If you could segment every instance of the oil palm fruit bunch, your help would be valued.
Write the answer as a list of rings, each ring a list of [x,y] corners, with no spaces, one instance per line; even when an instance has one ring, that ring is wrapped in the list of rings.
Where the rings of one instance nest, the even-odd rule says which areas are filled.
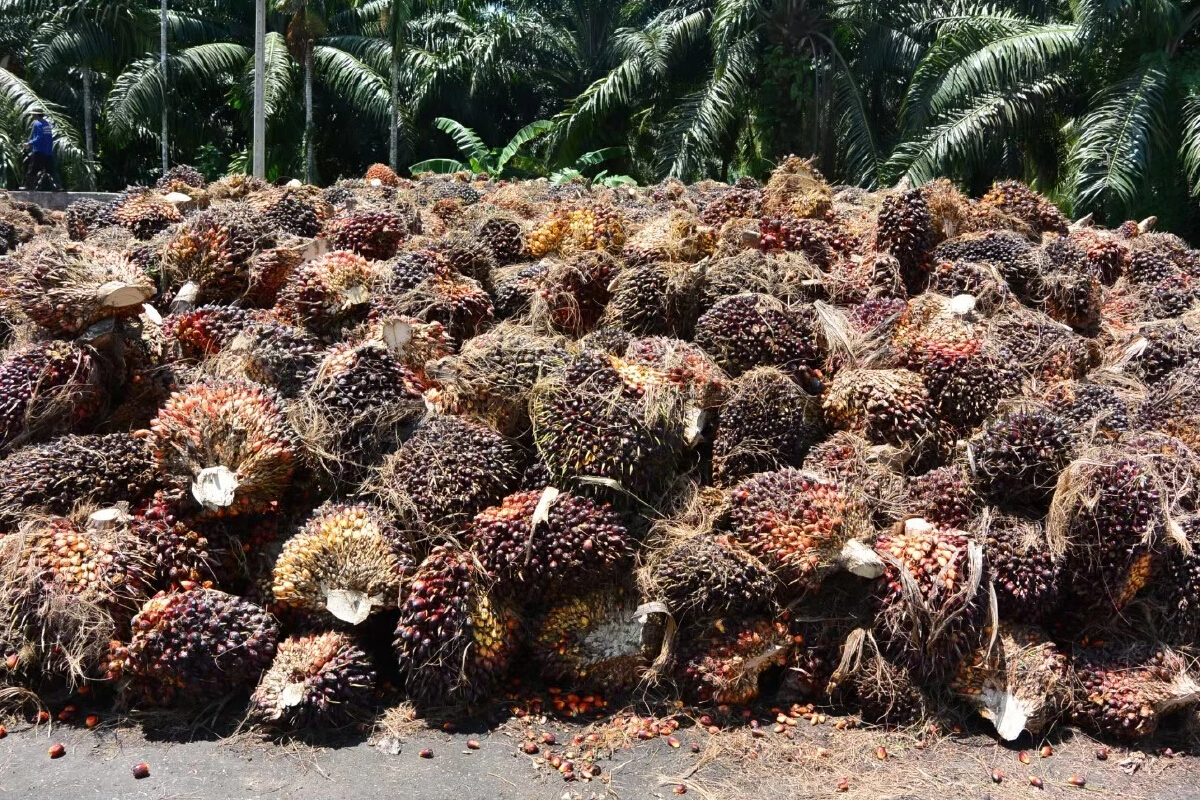
[[[192,589],[184,592],[162,593],[147,601],[132,621],[132,634],[128,643],[114,642],[110,653],[107,678],[120,681],[127,702],[161,706],[202,703],[233,691],[252,688],[276,655],[278,624],[263,609],[241,598],[211,589]]]
[[[644,335],[665,335],[690,336],[700,312],[696,302],[703,279],[703,270],[686,263],[659,262],[624,270],[612,283],[612,295],[606,310],[606,318],[610,324]]]
[[[1009,311],[998,313],[986,322],[986,334],[999,351],[1005,362],[1025,376],[1051,383],[1059,381],[1084,378],[1099,361],[1099,352],[1094,341],[1078,335],[1067,326],[1057,322],[1038,312],[1022,308],[1015,308]]]
[[[252,291],[251,258],[257,251],[274,246],[273,235],[262,217],[243,203],[205,211],[190,218],[169,236],[162,253],[162,271],[172,286],[177,288],[186,283],[194,283],[197,287],[196,302],[231,303]]]
[[[179,210],[162,196],[147,189],[136,189],[125,192],[122,197],[112,203],[106,213],[119,225],[129,230],[138,239],[147,240],[183,218]]]
[[[172,167],[164,172],[157,182],[158,188],[163,188],[177,182],[193,188],[203,188],[208,184],[202,173],[194,167],[184,164],[179,164]]]
[[[788,309],[775,299],[765,295],[743,294],[721,299],[696,322],[694,340],[733,378],[756,367],[774,366],[791,376],[802,389],[819,391],[824,354],[815,331],[815,321],[809,314]]]
[[[446,546],[433,548],[414,574],[410,590],[401,603],[394,644],[408,695],[419,705],[438,706],[475,702],[490,695],[504,677],[516,649],[519,621],[514,609],[510,604],[489,594],[487,589],[488,577],[469,553]]]
[[[830,222],[823,219],[812,219],[785,216],[761,219],[759,226],[758,247],[768,253],[780,250],[800,253],[821,270],[828,272],[848,258],[862,249],[862,243],[849,229],[837,222]]]
[[[966,262],[985,264],[995,267],[1013,292],[1022,297],[1039,276],[1037,262],[1032,253],[1033,247],[1028,238],[1014,231],[998,230],[964,234],[951,238],[940,244],[933,251],[933,261]]]
[[[685,695],[701,704],[748,706],[759,697],[759,677],[769,669],[787,666],[794,643],[785,621],[760,618],[718,619],[692,626],[679,636],[680,647],[674,670],[674,678]]]
[[[979,201],[981,205],[992,206],[1025,222],[1039,233],[1057,233],[1065,236],[1068,232],[1067,219],[1055,205],[1022,183],[1012,180],[996,181],[990,189]]]
[[[8,352],[0,364],[0,446],[7,449],[36,437],[59,431],[74,431],[89,425],[99,417],[107,397],[99,364],[92,350],[70,342],[50,340],[18,346]]]
[[[625,223],[619,210],[612,206],[597,204],[563,206],[557,209],[530,232],[526,247],[535,259],[556,251],[564,255],[587,250],[605,250],[618,253],[625,243],[627,232]]]
[[[197,362],[222,351],[256,318],[253,312],[235,306],[217,305],[205,305],[192,310],[167,316],[163,321],[163,332],[177,357],[186,361]]]
[[[155,480],[153,460],[145,442],[126,433],[59,436],[45,444],[26,446],[11,453],[0,464],[0,515],[7,521],[18,522],[23,513],[31,509],[40,509],[56,514],[64,514],[80,504],[113,504],[119,502],[137,502],[152,492]]]
[[[788,468],[775,472],[759,473],[741,482],[730,491],[729,533],[782,580],[799,591],[816,590],[828,573],[840,563],[845,545],[860,534],[865,520],[865,512],[837,482],[792,468]]]
[[[886,656],[870,632],[859,628],[846,640],[845,649],[853,651],[852,659],[845,659],[834,673],[829,686],[831,693],[848,696],[864,720],[890,728],[906,728],[920,722],[929,714],[932,703],[922,687],[922,680],[910,668]]]
[[[160,591],[175,591],[186,585],[202,585],[208,588],[223,576],[220,568],[227,555],[218,541],[210,542],[205,527],[181,516],[175,504],[160,492],[129,521],[130,528],[139,543],[139,549],[146,557],[151,586]]]
[[[1111,235],[1093,228],[1081,228],[1071,231],[1070,238],[1084,253],[1084,263],[1088,270],[1098,278],[1104,286],[1112,286],[1127,271],[1131,257],[1131,251],[1126,241],[1115,235]]]
[[[1062,555],[1054,550],[1047,538],[1045,526],[1041,520],[1009,515],[989,507],[970,528],[983,544],[984,554],[997,601],[997,610],[1003,621],[1035,624],[1054,620],[1060,611],[1067,578]]]
[[[365,173],[364,180],[369,184],[377,180],[384,186],[391,187],[398,187],[400,184],[400,178],[388,165],[380,163],[375,163],[370,166]]]
[[[323,219],[315,205],[299,194],[286,189],[280,196],[271,198],[269,205],[262,209],[263,218],[271,229],[302,237],[309,238],[317,236],[321,231]]]
[[[666,336],[649,336],[629,340],[621,359],[629,371],[644,370],[649,382],[680,394],[686,415],[716,409],[723,404],[728,394],[729,382],[725,373],[705,351],[693,343]],[[689,421],[689,428],[702,427],[704,419]]]
[[[377,609],[394,608],[399,599],[405,577],[413,572],[415,564],[407,538],[378,510],[365,504],[325,504],[313,514],[298,532],[285,542],[273,569],[273,593],[276,601],[285,606],[301,610],[311,616],[326,620],[326,613],[344,624],[358,625]]]
[[[507,495],[520,474],[517,454],[506,439],[483,422],[467,417],[433,414],[424,419],[399,449],[384,461],[375,491],[386,501],[425,528],[457,528],[468,523],[477,514]]]
[[[891,254],[899,260],[901,278],[910,294],[915,294],[922,291],[927,281],[927,274],[931,265],[930,258],[935,242],[931,215],[921,190],[911,190],[904,192],[885,196],[879,210],[876,225],[875,250]]]
[[[999,504],[1043,506],[1053,493],[1059,474],[1069,463],[1075,440],[1065,422],[1050,411],[1031,410],[1010,412],[991,417],[970,444],[968,454],[974,479],[980,492]]]
[[[872,443],[902,446],[919,444],[923,446],[936,445],[942,434],[933,403],[920,375],[905,369],[847,369],[838,371],[825,393],[822,403],[826,421],[836,429],[858,433]]]
[[[1178,266],[1170,251],[1156,248],[1133,248],[1131,252],[1126,274],[1127,279],[1130,283],[1148,287],[1156,285],[1178,273]]]
[[[1200,278],[1184,273],[1178,273],[1157,284],[1149,293],[1147,307],[1150,318],[1159,319],[1179,318],[1200,305]]]
[[[476,235],[483,244],[490,249],[498,265],[510,264],[519,261],[524,251],[524,233],[520,222],[515,218],[499,213],[484,220],[476,229]]]
[[[939,418],[957,431],[970,432],[991,415],[1000,400],[1020,390],[1018,375],[1006,366],[1001,356],[983,337],[970,332],[947,335],[918,335],[912,340],[905,353],[905,366],[920,375]]]
[[[493,286],[493,274],[499,264],[491,249],[479,236],[459,230],[454,230],[441,237],[430,249],[443,256],[450,269],[455,272],[477,281],[487,290]]]
[[[605,251],[584,251],[564,257],[561,261],[542,261],[546,268],[542,273],[529,279],[534,290],[529,294],[528,310],[530,322],[536,327],[548,331],[578,336],[589,332],[599,323],[609,303],[614,282],[622,271],[622,265],[615,257]],[[510,288],[522,293],[526,290],[519,281]]]
[[[727,536],[705,529],[669,539],[662,547],[651,551],[641,575],[644,592],[648,597],[664,601],[676,621],[726,616],[736,617],[770,610],[779,587],[771,570],[744,547]]]
[[[720,228],[729,219],[748,218],[757,218],[761,216],[763,201],[763,192],[755,188],[738,188],[734,187],[705,205],[699,217],[704,224]]]
[[[552,602],[534,623],[529,646],[545,680],[571,688],[595,687],[610,694],[629,689],[636,685],[657,654],[663,628],[646,617],[635,616],[638,603],[634,595],[619,587],[567,594]]]
[[[337,250],[312,260],[297,268],[279,295],[276,311],[285,320],[305,327],[319,335],[335,334],[340,328],[365,318],[368,311],[372,293],[381,279],[382,273],[378,268],[361,256],[348,251]]]
[[[551,262],[544,260],[527,264],[518,264],[511,267],[498,269],[494,277],[494,286],[492,292],[495,316],[500,319],[508,319],[517,317],[529,311],[534,297],[539,291],[543,278],[551,268]]]
[[[962,465],[950,464],[913,477],[907,481],[906,513],[926,519],[933,524],[950,529],[966,530],[979,510],[980,500]]]
[[[1079,608],[1121,610],[1150,583],[1164,546],[1162,539],[1167,521],[1167,514],[1160,481],[1150,460],[1125,457],[1120,449],[1104,449],[1086,454],[1068,466],[1058,484],[1051,510],[1051,535],[1065,536],[1070,545],[1067,551],[1071,593]]]
[[[1004,625],[999,629],[996,643],[978,649],[962,662],[950,688],[955,695],[977,709],[981,716],[991,721],[1000,737],[1006,741],[1014,741],[1027,731],[1037,740],[1069,709],[1073,687],[1073,677],[1068,659],[1042,630],[1032,626]]]
[[[812,163],[790,154],[772,173],[763,191],[762,213],[766,215],[788,214],[801,218],[820,218],[832,209],[832,189]]]
[[[239,381],[210,381],[192,385],[172,394],[150,426],[148,441],[154,455],[156,468],[164,481],[190,493],[197,504],[207,512],[218,516],[265,512],[276,507],[282,491],[288,487],[301,452],[294,434],[288,425],[276,394],[258,385]]]
[[[1113,439],[1130,430],[1132,425],[1132,410],[1130,402],[1112,387],[1103,384],[1087,382],[1065,381],[1050,386],[1046,396],[1051,408],[1078,435],[1087,436],[1095,431]]]
[[[788,305],[818,299],[822,291],[820,284],[823,273],[801,253],[782,251],[768,252],[755,248],[740,250],[730,255],[716,254],[704,265],[700,307],[705,311],[722,298],[751,292],[773,296]]]
[[[1142,331],[1126,349],[1126,370],[1148,384],[1155,384],[1176,369],[1200,361],[1200,335],[1179,321],[1153,326]]]
[[[577,590],[608,582],[632,559],[632,540],[620,518],[608,504],[548,487],[538,491],[525,491],[507,496],[499,505],[482,510],[467,529],[465,538],[483,569],[496,580],[497,591],[533,597],[559,588]]]
[[[77,244],[60,245],[38,240],[23,248],[16,260],[16,270],[4,276],[0,293],[40,327],[53,334],[75,335],[92,325],[106,319],[115,319],[140,314],[142,304],[154,295],[155,289],[146,275],[120,254]]]
[[[1050,317],[1086,335],[1093,335],[1098,332],[1102,321],[1103,288],[1098,277],[1092,274],[1083,264],[1076,266],[1052,271],[1042,277],[1038,284],[1037,292],[1042,306]]]
[[[1167,547],[1158,578],[1150,588],[1151,594],[1162,620],[1158,628],[1162,635],[1171,642],[1185,645],[1196,640],[1200,632],[1200,516],[1191,514],[1178,521],[1191,551],[1177,544]]]
[[[346,633],[334,631],[289,636],[279,642],[274,660],[259,681],[250,701],[250,719],[274,730],[289,732],[311,729],[335,728],[369,720],[376,705],[376,672],[371,657]]]
[[[1131,742],[1143,739],[1153,734],[1163,716],[1194,705],[1200,698],[1200,685],[1195,680],[1184,657],[1169,648],[1145,642],[1127,644],[1119,641],[1086,642],[1075,648],[1073,664],[1076,684],[1070,717],[1074,723],[1101,735]]]
[[[356,346],[341,344],[329,349],[320,360],[298,402],[289,408],[289,417],[306,442],[316,462],[335,480],[342,483],[353,483],[360,480],[403,440],[424,412],[424,382],[410,370],[381,342],[369,342]]]
[[[242,174],[235,174],[223,177],[211,183],[208,188],[213,199],[226,199],[239,200],[265,189],[267,185],[263,179],[254,176]]]
[[[388,313],[411,317],[423,322],[436,322],[442,325],[453,340],[460,343],[480,333],[494,318],[494,309],[491,299],[479,282],[448,269],[439,267],[430,273],[413,288],[401,294],[385,296],[375,313]]]
[[[885,563],[885,570],[873,586],[873,598],[878,610],[876,626],[885,655],[910,670],[921,679],[938,680],[952,674],[961,660],[977,646],[986,607],[982,548],[963,532],[940,528],[920,518],[910,518],[876,540],[875,551]]]
[[[400,215],[387,211],[357,211],[346,215],[329,223],[326,228],[326,236],[336,250],[349,251],[373,261],[392,259],[408,232],[407,221]]]
[[[977,308],[985,314],[991,313],[1013,299],[1007,283],[996,266],[985,263],[979,263],[962,260],[941,260],[935,261],[929,275],[928,291],[951,297],[966,294],[975,298]]]
[[[883,526],[892,524],[903,516],[905,489],[902,471],[912,455],[904,450],[890,445],[874,445],[859,434],[838,430],[833,435],[811,447],[801,466],[805,470],[837,481],[844,486],[854,486],[865,502],[872,520]]]
[[[556,485],[573,487],[580,483],[615,481],[625,490],[640,497],[653,491],[668,480],[682,452],[684,432],[679,413],[679,392],[661,374],[641,367],[628,367],[619,359],[597,351],[585,351],[569,359],[563,369],[547,377],[535,387],[530,404],[534,441]]]
[[[73,241],[84,241],[90,233],[100,227],[105,206],[97,201],[88,199],[79,199],[71,202],[64,215],[64,219],[69,239]],[[7,249],[15,249],[15,240],[12,247]]]
[[[456,356],[443,358],[428,367],[438,387],[431,391],[433,402],[441,411],[470,414],[485,420],[507,435],[514,435],[529,429],[528,400],[534,386],[544,375],[564,365],[569,355],[564,342],[554,337],[543,336],[524,326],[506,323],[466,341]]]
[[[304,387],[321,361],[324,347],[318,338],[303,328],[268,317],[251,321],[229,344],[230,357],[238,361],[242,374],[249,379],[274,389],[284,398],[294,398]]]

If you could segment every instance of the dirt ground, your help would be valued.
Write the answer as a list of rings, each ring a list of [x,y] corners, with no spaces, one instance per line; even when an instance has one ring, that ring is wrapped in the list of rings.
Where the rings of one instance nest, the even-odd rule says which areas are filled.
[[[592,800],[596,798],[670,798],[682,795],[712,800],[793,800],[812,797],[865,798],[872,800],[942,800],[950,798],[1112,797],[1133,800],[1200,800],[1200,756],[1155,747],[1136,753],[1110,746],[1105,761],[1097,758],[1098,743],[1067,729],[1049,740],[1054,753],[1042,758],[1038,741],[1007,748],[981,730],[961,733],[888,733],[868,728],[838,729],[836,717],[815,726],[802,718],[776,732],[777,721],[764,711],[757,732],[745,723],[716,732],[685,718],[677,731],[642,740],[633,734],[647,725],[625,721],[587,725],[532,716],[450,734],[420,723],[358,735],[341,745],[278,744],[246,732],[163,733],[152,726],[104,722],[91,731],[78,724],[10,725],[0,744],[0,797],[76,800],[83,798],[195,798],[235,800],[414,797],[422,800]],[[567,781],[547,762],[575,758],[577,780]],[[589,749],[598,749],[592,779],[582,780]],[[130,768],[140,761],[150,765],[150,777],[137,781]],[[65,756],[51,760],[47,750],[57,742],[66,746]],[[1042,780],[1042,789],[1031,785],[1032,776]]]

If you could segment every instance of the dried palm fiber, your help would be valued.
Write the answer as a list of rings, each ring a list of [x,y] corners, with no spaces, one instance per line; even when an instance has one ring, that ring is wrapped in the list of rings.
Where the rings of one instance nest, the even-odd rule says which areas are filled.
[[[896,257],[886,252],[874,252],[862,256],[855,254],[829,265],[827,273],[822,274],[821,289],[831,301],[840,305],[854,304],[877,298],[907,298],[908,292],[905,286],[901,263]]]
[[[1047,535],[1053,549],[1065,552],[1070,594],[1081,609],[1104,609],[1119,612],[1150,583],[1171,534],[1168,524],[1171,500],[1151,458],[1134,456],[1120,447],[1106,446],[1087,451],[1067,466],[1060,475],[1047,521]]]
[[[285,541],[273,571],[273,595],[280,604],[303,611],[311,618],[327,623],[334,620],[350,625],[362,624],[374,611],[396,607],[406,579],[416,567],[407,538],[380,510],[363,504],[326,503],[315,511],[297,533]]]
[[[917,294],[925,288],[930,264],[930,258],[935,242],[932,219],[921,190],[910,190],[886,196],[881,204],[877,218],[874,248],[877,252],[889,253],[899,261],[900,275],[909,294]]]
[[[5,354],[0,369],[0,449],[9,450],[35,439],[56,433],[78,431],[88,427],[100,418],[108,398],[97,356],[91,348],[64,341],[43,341],[14,347]]]
[[[1028,379],[1041,379],[1048,382],[1082,378],[1100,362],[1100,350],[1097,342],[1081,337],[1064,324],[1055,321],[1043,313],[1020,306],[1011,306],[989,318],[984,324],[985,337],[999,349],[1008,364],[1017,369]]]
[[[413,433],[398,450],[386,458],[371,488],[386,503],[427,531],[460,529],[482,510],[498,502],[509,493],[520,473],[518,457],[511,443],[485,423],[472,417],[432,414],[420,422]]]
[[[82,241],[88,238],[89,234],[101,226],[104,205],[94,200],[86,199],[79,199],[70,203],[64,214],[64,220],[69,239],[73,241]],[[0,237],[0,249],[6,246],[9,251],[16,249],[16,229],[9,223],[3,222],[12,232],[11,237]]]
[[[1000,737],[1006,741],[1014,741],[1027,731],[1036,739],[1046,733],[1070,707],[1074,682],[1068,659],[1041,629],[1029,626],[1004,625],[999,628],[995,641],[978,649],[963,661],[950,686],[952,692],[978,710],[982,717],[991,721]]]
[[[511,323],[502,324],[465,342],[460,352],[431,363],[428,368],[436,387],[426,394],[433,406],[446,413],[470,414],[485,420],[506,435],[517,435],[529,429],[528,402],[533,388],[544,376],[563,365],[569,356],[565,342],[555,337],[541,335],[531,328]]]
[[[443,236],[430,248],[443,256],[453,271],[479,282],[482,287],[490,290],[493,286],[493,277],[498,265],[495,257],[490,248],[476,235],[463,231],[453,231]]]
[[[750,705],[759,697],[759,679],[766,670],[787,666],[794,643],[785,620],[748,616],[738,619],[724,619],[695,623],[680,630],[677,636],[678,646],[673,677],[686,697],[703,704],[724,705]]]
[[[611,205],[570,203],[557,207],[543,220],[529,231],[526,249],[535,259],[556,252],[564,256],[587,250],[604,250],[614,253],[620,252],[627,238],[627,228],[620,211]]]
[[[335,251],[303,264],[297,268],[279,294],[276,312],[284,321],[303,326],[322,336],[333,335],[346,327],[362,320],[368,312],[373,293],[381,289],[383,274],[380,268],[358,255],[345,251]]]
[[[537,597],[560,590],[583,591],[590,587],[610,583],[632,558],[632,540],[620,518],[609,505],[548,486],[541,490],[519,492],[505,497],[500,504],[480,511],[466,530],[465,540],[483,569],[495,580],[495,591],[524,598]]]
[[[176,506],[166,495],[159,493],[129,521],[129,526],[148,562],[146,568],[151,588],[161,591],[178,591],[185,585],[200,585],[210,589],[225,577],[222,565],[229,560],[229,554],[223,549],[226,544],[212,527],[202,522],[182,517]],[[207,534],[213,534],[212,542]]]
[[[758,472],[800,466],[810,447],[823,438],[824,430],[818,399],[806,393],[776,368],[762,367],[743,374],[731,384],[729,398],[719,410],[713,442],[713,479],[715,485],[729,485]]]
[[[885,571],[873,585],[873,599],[878,610],[875,624],[885,655],[906,667],[920,680],[939,680],[953,674],[962,658],[978,647],[989,612],[983,547],[963,532],[936,526],[920,518],[909,518],[875,541],[875,551],[885,563]]]
[[[1153,385],[1177,368],[1191,364],[1200,363],[1200,333],[1185,321],[1168,321],[1144,326],[1129,344],[1125,346],[1115,366],[1145,383]]]
[[[587,484],[613,485],[642,498],[669,482],[684,445],[683,394],[665,373],[596,351],[585,351],[570,358],[564,368],[548,376],[535,385],[529,406],[537,448],[557,486],[574,489]]]
[[[299,445],[274,392],[249,382],[216,380],[195,384],[172,394],[151,424],[147,440],[154,453],[156,468],[164,482],[188,492],[202,510],[218,516],[260,512],[276,508],[283,490],[287,488],[300,455]]]
[[[886,444],[909,449],[937,461],[947,446],[946,433],[937,416],[935,407],[920,375],[905,369],[840,369],[825,392],[822,403],[826,422],[834,428],[859,434],[874,444]]]
[[[517,644],[519,621],[513,605],[490,594],[487,575],[468,553],[445,545],[433,549],[414,574],[411,589],[402,602],[395,634],[394,648],[404,677],[404,686],[410,698],[419,705],[430,706],[470,703],[484,699],[493,692],[505,675]]]
[[[728,535],[715,530],[715,523],[727,504],[722,492],[720,507],[714,509],[706,502],[705,490],[697,488],[676,513],[655,523],[650,537],[642,551],[638,582],[642,595],[651,601],[663,601],[676,623],[729,615],[734,617],[772,610],[779,587],[775,577],[766,565]]]
[[[105,213],[117,224],[129,230],[138,239],[146,240],[175,223],[180,222],[183,218],[178,208],[161,195],[149,189],[137,188],[127,190],[120,198],[112,202]]]
[[[523,220],[531,220],[538,216],[540,210],[537,203],[540,199],[535,196],[529,183],[508,183],[500,186],[494,191],[488,194],[481,202],[512,213]]]
[[[376,706],[376,673],[372,658],[347,633],[329,631],[291,636],[280,641],[270,668],[262,675],[250,701],[249,720],[279,731],[334,728],[369,721]]]
[[[729,520],[721,525],[791,589],[802,592],[816,591],[832,571],[842,568],[871,577],[878,576],[878,561],[870,557],[868,549],[860,541],[869,535],[868,510],[840,482],[792,468],[760,473],[743,481],[730,490]]]
[[[946,528],[966,530],[969,523],[973,521],[979,509],[980,499],[971,484],[964,465],[957,463],[934,469],[909,479],[906,484],[905,514],[921,517],[934,524]]]
[[[994,266],[1007,283],[1012,292],[1020,296],[1024,295],[1030,283],[1038,277],[1038,263],[1032,255],[1034,247],[1026,237],[1012,231],[995,230],[964,234],[951,238],[940,244],[933,250],[932,257],[935,262],[946,261],[963,261]]]
[[[128,643],[112,642],[106,678],[118,681],[124,703],[161,706],[210,702],[215,696],[253,687],[262,671],[269,666],[276,652],[278,626],[274,619],[259,607],[240,598],[212,589],[196,589],[159,595],[146,602],[132,622],[132,635]]]
[[[185,362],[198,362],[223,350],[247,327],[263,315],[236,306],[216,305],[204,305],[189,311],[170,315],[163,319],[162,328],[172,358]]]
[[[771,253],[778,250],[799,252],[822,271],[831,271],[839,262],[857,255],[862,255],[865,248],[862,240],[839,222],[820,219],[798,219],[789,216],[765,218],[760,221],[756,247]]]
[[[732,187],[706,202],[700,215],[700,219],[704,224],[718,228],[731,219],[760,217],[762,212],[763,191],[755,187]]]
[[[373,261],[390,259],[394,256],[408,231],[407,221],[399,215],[388,211],[355,211],[330,221],[325,227],[325,234],[335,249],[349,251]]]
[[[151,454],[143,441],[124,432],[104,435],[63,435],[45,444],[28,446],[12,452],[0,464],[0,518],[7,524],[16,524],[28,510],[39,509],[56,514],[65,514],[77,505],[92,504],[136,503],[153,491],[155,479]]]
[[[703,281],[703,270],[690,264],[675,262],[657,262],[624,269],[611,283],[611,296],[602,323],[611,327],[620,327],[640,335],[667,335],[690,336],[700,312],[697,302],[700,287]]]
[[[1068,232],[1067,220],[1055,205],[1020,182],[1011,180],[995,182],[990,189],[979,201],[981,205],[994,207],[1023,221],[1040,233],[1058,233],[1065,236]]]
[[[163,250],[161,270],[168,285],[178,293],[186,282],[196,284],[195,302],[228,303],[244,297],[257,287],[251,269],[251,258],[257,252],[275,245],[274,235],[262,217],[245,204],[230,204],[203,212],[189,219],[171,234]]]
[[[335,345],[322,355],[308,384],[288,409],[288,419],[305,445],[311,461],[338,485],[349,485],[360,481],[403,441],[426,410],[422,395],[426,387],[424,381],[410,370],[381,342],[368,342],[357,346],[346,344]]]
[[[552,262],[548,259],[533,263],[522,263],[499,268],[494,275],[495,285],[491,291],[495,314],[498,319],[510,319],[526,313],[531,307],[534,296],[538,293],[543,278],[550,269]]]
[[[449,270],[439,268],[429,274],[412,288],[404,292],[384,295],[372,313],[407,316],[423,322],[439,322],[455,342],[460,343],[482,332],[492,321],[494,314],[491,298],[478,282]]]
[[[223,199],[240,200],[251,194],[267,189],[268,184],[260,178],[242,174],[235,174],[223,177],[209,184],[208,188],[210,195],[214,200]]]
[[[142,306],[156,291],[149,278],[120,254],[77,244],[60,245],[41,240],[22,248],[16,259],[15,271],[3,275],[0,293],[6,301],[14,304],[37,325],[54,334],[76,334],[99,321],[137,315]]]
[[[838,480],[844,485],[855,487],[877,525],[890,525],[902,517],[905,492],[902,470],[911,457],[911,452],[889,445],[874,445],[858,434],[839,430],[828,438],[812,446],[801,465],[804,470]]]
[[[1013,298],[1007,283],[994,263],[982,263],[963,260],[935,261],[929,276],[928,291],[950,297],[966,294],[974,298],[976,308],[985,315],[990,315],[1012,302]]]
[[[383,186],[394,187],[400,186],[401,180],[397,174],[387,165],[380,163],[375,163],[368,168],[365,174],[364,180],[368,183],[378,180]]]
[[[1049,386],[1044,399],[1055,413],[1084,440],[1091,440],[1100,436],[1114,440],[1131,429],[1133,413],[1138,393],[1136,388],[1083,381],[1063,381]]]
[[[832,209],[833,191],[811,162],[792,155],[786,158],[772,173],[763,191],[761,215],[768,216],[789,215],[801,218],[821,218]]]
[[[621,255],[629,267],[643,266],[659,262],[684,263],[694,263],[712,254],[715,248],[717,235],[715,229],[699,224],[695,217],[686,212],[676,209],[649,222],[627,240]]]
[[[1131,742],[1143,739],[1153,734],[1162,718],[1172,713],[1194,706],[1200,698],[1200,686],[1193,676],[1188,659],[1167,647],[1148,642],[1100,641],[1085,642],[1075,648],[1073,666],[1076,682],[1071,711],[1071,722],[1101,735]]]
[[[908,727],[920,722],[930,714],[932,703],[922,688],[923,679],[903,664],[889,658],[882,652],[874,634],[869,629],[859,628],[850,633],[842,650],[842,657],[829,683],[829,693],[845,693],[864,720],[889,727]]]
[[[759,294],[741,294],[722,299],[700,317],[696,324],[694,340],[733,378],[756,367],[775,366],[790,376],[805,390],[819,391],[822,377],[820,370],[825,356],[817,332],[817,317],[811,306],[792,311],[774,298]]]
[[[602,251],[587,251],[555,260],[542,261],[546,266],[544,273],[531,275],[523,280],[532,280],[528,304],[528,315],[532,326],[543,330],[578,336],[592,330],[600,321],[611,298],[613,285],[622,273],[623,266],[614,256]],[[521,293],[525,291],[519,283],[521,273],[517,273],[518,282],[511,287]]]
[[[951,181],[941,178],[926,183],[919,190],[929,210],[936,243],[970,232],[996,230],[1010,230],[1035,239],[1036,235],[1027,223],[993,206],[974,202],[959,191]]]
[[[656,618],[662,615],[636,614],[639,607],[636,595],[616,585],[578,593],[561,594],[533,621],[530,647],[544,679],[566,688],[579,689],[594,687],[610,695],[633,688],[644,676],[661,649],[663,627]]]
[[[996,503],[1007,506],[1028,505],[1043,509],[1049,501],[1060,473],[1070,461],[1076,441],[1069,427],[1060,417],[1048,410],[1031,409],[1010,411],[992,416],[972,439],[967,449],[968,463],[978,491]]]
[[[323,356],[324,346],[318,337],[301,327],[282,322],[270,317],[257,317],[248,320],[246,325],[231,338],[212,361],[212,373],[230,378],[250,380],[276,390],[284,398],[294,398],[307,386]]]
[[[724,297],[750,292],[772,296],[787,304],[817,299],[820,293],[820,270],[801,253],[789,251],[767,252],[756,249],[748,249],[732,255],[715,257],[705,264],[701,298],[702,307],[705,311]]]
[[[982,545],[1000,620],[1007,622],[1031,624],[1048,624],[1058,621],[1067,587],[1067,575],[1060,543],[1051,543],[1047,538],[1044,520],[1039,517],[1024,517],[1005,513],[994,507],[987,507],[971,524],[969,530]]]

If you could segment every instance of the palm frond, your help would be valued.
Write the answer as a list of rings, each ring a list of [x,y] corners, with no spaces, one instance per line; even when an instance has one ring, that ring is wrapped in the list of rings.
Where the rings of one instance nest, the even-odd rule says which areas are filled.
[[[439,117],[434,120],[435,127],[451,136],[460,150],[467,159],[481,159],[486,156],[488,149],[480,137],[471,129],[454,120],[443,117]]]
[[[346,52],[328,46],[317,46],[313,52],[314,74],[330,92],[371,121],[381,130],[386,130],[390,116],[390,95],[388,81],[368,65]]]
[[[451,159],[439,158],[425,160],[412,164],[409,168],[411,174],[416,174],[422,172],[431,172],[439,174],[450,174],[467,170],[468,166],[462,162]]]
[[[523,145],[550,131],[555,126],[550,120],[538,120],[527,125],[517,132],[500,153],[496,165],[497,171],[502,173],[505,166]]]

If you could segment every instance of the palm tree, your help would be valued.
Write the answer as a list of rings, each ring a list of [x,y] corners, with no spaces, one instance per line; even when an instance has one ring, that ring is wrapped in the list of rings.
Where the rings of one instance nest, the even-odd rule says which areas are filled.
[[[278,9],[290,15],[286,31],[286,39],[290,54],[303,63],[305,120],[304,129],[305,163],[305,183],[314,183],[313,114],[313,55],[317,40],[324,36],[328,30],[323,15],[323,3],[319,0],[278,0]]]

